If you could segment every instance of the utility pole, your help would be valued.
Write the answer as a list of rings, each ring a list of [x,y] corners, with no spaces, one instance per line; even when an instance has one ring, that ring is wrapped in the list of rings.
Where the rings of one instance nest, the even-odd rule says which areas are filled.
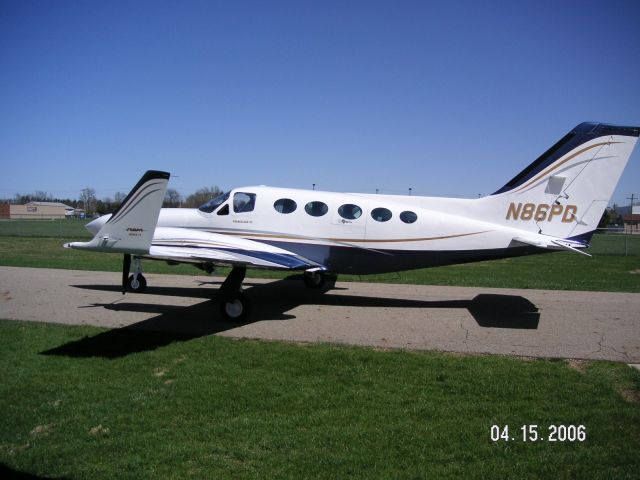
[[[633,213],[634,199],[636,198],[634,193],[632,193],[630,197],[626,197],[630,202],[630,209],[629,213],[630,223],[630,232],[628,233],[633,233],[633,224],[634,226],[633,218]]]

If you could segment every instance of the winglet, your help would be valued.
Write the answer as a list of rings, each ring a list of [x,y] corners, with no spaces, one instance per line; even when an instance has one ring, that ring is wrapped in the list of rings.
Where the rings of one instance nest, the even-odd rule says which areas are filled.
[[[168,172],[150,170],[145,173],[111,217],[100,229],[90,242],[73,242],[65,245],[65,247],[84,250],[138,254],[148,254],[170,175]]]

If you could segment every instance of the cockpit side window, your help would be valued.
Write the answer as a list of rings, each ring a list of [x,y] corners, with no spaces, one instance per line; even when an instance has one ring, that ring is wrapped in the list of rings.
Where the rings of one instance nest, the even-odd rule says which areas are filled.
[[[199,210],[205,213],[211,213],[229,198],[230,192],[226,193],[218,196],[210,200],[201,206],[200,205]]]
[[[220,216],[229,214],[229,204],[226,204],[218,210],[216,214]]]
[[[253,211],[255,207],[256,194],[251,193],[239,192],[235,192],[233,200],[233,207],[234,213],[244,213]]]

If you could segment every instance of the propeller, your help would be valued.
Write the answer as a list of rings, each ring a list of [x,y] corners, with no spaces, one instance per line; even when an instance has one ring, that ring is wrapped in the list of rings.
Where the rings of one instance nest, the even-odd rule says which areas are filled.
[[[123,263],[122,286],[122,294],[125,294],[130,270],[131,262],[131,254],[124,254]]]

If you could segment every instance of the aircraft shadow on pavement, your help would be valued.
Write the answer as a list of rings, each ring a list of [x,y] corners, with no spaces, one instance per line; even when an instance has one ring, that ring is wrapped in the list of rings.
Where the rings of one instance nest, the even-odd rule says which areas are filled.
[[[186,341],[236,328],[242,325],[223,320],[218,312],[218,305],[210,299],[217,291],[205,288],[163,287],[148,287],[146,294],[202,298],[208,299],[188,307],[143,302],[144,295],[124,297],[136,301],[87,305],[87,307],[103,308],[116,311],[143,312],[155,314],[152,318],[124,327],[114,329],[60,346],[40,353],[47,355],[58,355],[74,357],[92,357],[117,358],[133,353],[157,349],[177,341]],[[538,327],[540,315],[536,306],[523,296],[481,294],[470,300],[428,301],[340,294],[331,295],[308,289],[299,282],[286,279],[267,283],[246,283],[250,288],[245,291],[254,304],[249,323],[265,320],[286,320],[296,318],[287,312],[302,304],[372,308],[411,308],[424,309],[427,315],[431,309],[467,309],[481,328],[534,329]],[[110,291],[119,291],[119,286],[91,285],[77,285],[76,288]]]

